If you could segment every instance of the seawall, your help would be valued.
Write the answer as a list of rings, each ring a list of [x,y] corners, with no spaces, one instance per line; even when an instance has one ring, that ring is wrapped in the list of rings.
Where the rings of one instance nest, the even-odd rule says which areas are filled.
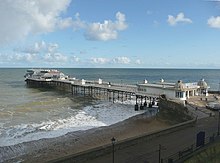
[[[193,119],[191,112],[188,109],[184,104],[182,101],[177,101],[169,100],[165,98],[160,98],[159,101],[159,114],[157,116],[161,119],[172,125],[173,124],[181,123],[189,120]]]
[[[48,152],[55,155],[51,158],[50,157],[47,159],[54,159],[56,160],[45,160],[43,161],[58,162],[85,162],[93,159],[100,156],[104,156],[110,154],[112,151],[112,145],[111,143],[87,150],[77,153],[73,154],[69,153],[67,156],[57,159],[60,156],[53,153],[55,152],[59,152],[59,147],[65,145],[63,150],[67,150],[74,149],[74,144],[75,138],[74,134],[70,133],[60,137],[52,139],[42,139],[38,141],[23,143],[12,146],[0,147],[0,161],[10,161],[21,160],[28,161],[29,158],[35,155],[39,155],[38,160],[42,159],[41,154],[43,153],[46,157]],[[170,133],[189,127],[193,126],[197,120],[193,119],[188,121],[173,125],[174,126],[164,128],[164,129],[157,132],[150,132],[133,137],[121,140],[122,141],[117,141],[115,146],[115,150],[119,150],[128,149],[144,142],[149,142],[149,141]],[[90,132],[86,131],[84,133],[88,136],[87,139],[89,139],[89,133],[93,132],[95,130],[90,130]],[[52,146],[57,149],[51,153],[50,150],[53,151]],[[112,126],[105,128],[111,130]],[[174,110],[178,110],[175,107]],[[169,107],[165,109],[170,109]],[[178,104],[174,106],[178,106]],[[132,123],[132,121],[129,122]],[[65,144],[68,143],[70,144]]]
[[[178,120],[174,119],[173,122],[177,123],[177,121],[181,121],[181,123],[173,125],[172,126],[159,131],[150,133],[144,134],[117,142],[115,145],[115,150],[118,151],[134,146],[135,146],[144,142],[147,142],[151,140],[176,131],[181,130],[188,127],[192,127],[196,123],[196,119],[191,119],[193,118],[188,115],[188,111],[187,109],[183,104],[174,102],[175,101],[170,101],[165,99],[161,99],[159,107],[160,107],[160,112],[162,112],[162,115],[160,115],[156,118],[162,118],[162,120],[169,122],[173,120],[168,121],[166,118],[171,118],[172,115],[163,116],[166,114],[174,113],[180,111],[179,115],[183,118],[178,118]],[[75,154],[65,157],[54,160],[49,161],[52,162],[72,162],[77,163],[86,162],[90,160],[94,159],[100,156],[104,156],[109,154],[112,153],[112,144],[109,144],[102,146],[89,150]]]
[[[196,120],[194,119],[189,121],[181,123],[165,129],[158,132],[150,133],[145,135],[141,135],[137,137],[132,138],[117,142],[115,145],[115,150],[117,151],[121,150],[125,148],[128,148],[135,145],[140,144],[146,141],[149,141],[157,137],[158,137],[174,132],[178,130],[184,129],[184,128],[193,126],[195,124]],[[70,162],[79,163],[88,161],[100,156],[103,156],[112,153],[112,145],[110,144],[102,146],[96,148],[79,153],[65,157],[54,160],[48,161],[51,162]]]

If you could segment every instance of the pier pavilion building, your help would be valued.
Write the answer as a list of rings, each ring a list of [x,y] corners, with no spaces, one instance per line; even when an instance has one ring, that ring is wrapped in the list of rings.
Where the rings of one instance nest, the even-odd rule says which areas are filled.
[[[164,95],[169,99],[180,100],[186,100],[191,97],[194,96],[208,96],[208,91],[209,87],[205,81],[206,80],[202,79],[198,82],[188,83],[184,83],[180,80],[175,83],[171,83],[165,82],[162,78],[160,82],[152,83],[148,83],[148,81],[146,80],[141,84],[137,84],[137,90],[145,94]]]

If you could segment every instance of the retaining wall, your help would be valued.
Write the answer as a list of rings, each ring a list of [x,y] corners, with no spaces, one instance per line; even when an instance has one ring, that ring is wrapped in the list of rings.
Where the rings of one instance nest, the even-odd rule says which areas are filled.
[[[192,120],[178,124],[160,131],[142,135],[124,140],[122,141],[118,141],[115,145],[115,150],[117,151],[121,150],[125,148],[130,148],[128,147],[134,146],[143,142],[148,141],[154,138],[158,137],[174,132],[178,130],[184,129],[184,128],[193,126],[195,124],[196,120],[194,119]],[[108,144],[103,146],[102,146],[89,150],[79,153],[65,157],[58,159],[50,161],[51,162],[70,162],[79,163],[91,160],[97,157],[106,155],[112,153],[112,144]]]

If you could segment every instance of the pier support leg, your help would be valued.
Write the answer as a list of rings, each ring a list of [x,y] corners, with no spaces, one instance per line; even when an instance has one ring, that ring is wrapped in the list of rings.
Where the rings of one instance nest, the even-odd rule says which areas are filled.
[[[145,98],[144,106],[146,109],[147,105],[146,96]]]
[[[109,92],[109,101],[111,101],[111,94],[113,93]]]
[[[124,100],[124,98],[123,100],[124,96],[122,91],[122,103]]]
[[[141,99],[140,110],[144,110],[144,107],[142,103],[143,97],[141,95]]]
[[[152,105],[155,105],[155,98],[153,98]]]
[[[138,111],[138,105],[137,101],[138,97],[136,95],[136,102],[135,107],[135,111]]]
[[[151,98],[150,96],[149,108],[152,108],[152,103]]]
[[[120,98],[120,92],[118,90],[118,102]]]

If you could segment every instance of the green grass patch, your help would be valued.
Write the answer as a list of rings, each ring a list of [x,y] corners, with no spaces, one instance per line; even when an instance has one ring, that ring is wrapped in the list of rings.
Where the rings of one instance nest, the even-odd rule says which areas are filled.
[[[219,141],[217,142],[201,151],[202,152],[197,153],[187,160],[186,159],[185,163],[220,163],[220,143]]]

